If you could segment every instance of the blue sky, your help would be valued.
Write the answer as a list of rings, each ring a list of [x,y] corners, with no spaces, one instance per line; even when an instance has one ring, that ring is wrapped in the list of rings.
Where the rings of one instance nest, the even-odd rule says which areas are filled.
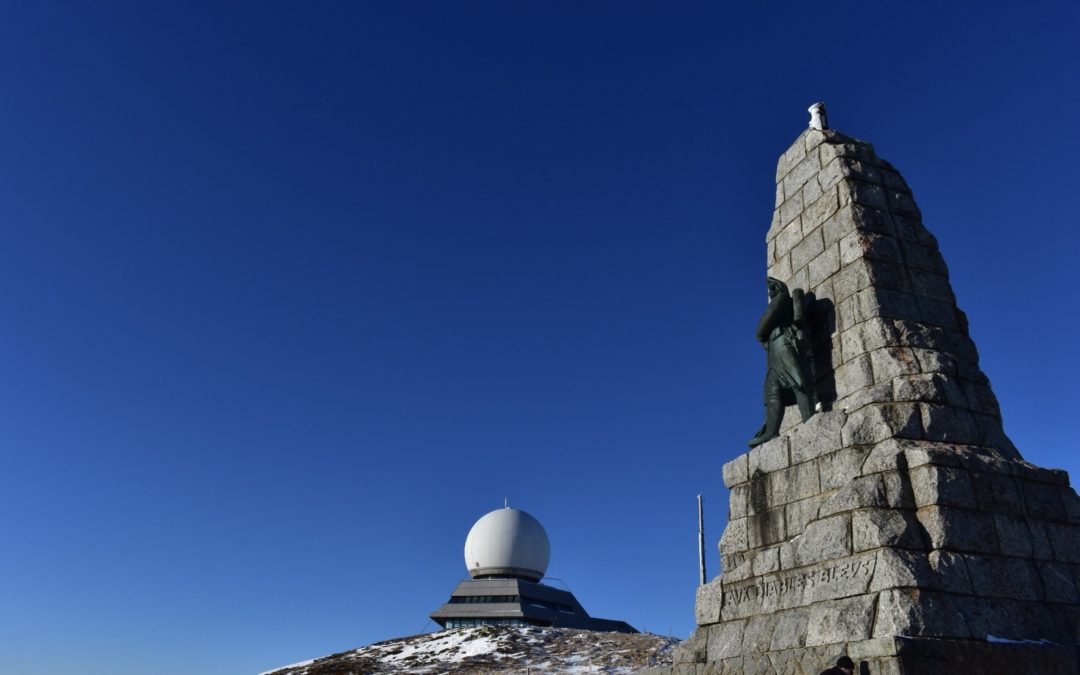
[[[953,285],[1002,406],[1007,431],[1028,460],[1080,474],[1077,393],[1076,213],[1078,12],[1075,3],[744,3],[536,2],[234,3],[33,3],[0,6],[0,453],[0,671],[44,674],[247,673],[419,631],[464,573],[461,549],[470,524],[505,498],[541,519],[552,540],[551,576],[563,579],[590,612],[660,633],[689,634],[696,577],[695,494],[705,494],[710,569],[727,508],[719,471],[761,424],[762,355],[752,335],[764,294],[764,236],[772,214],[775,159],[805,127],[809,103],[826,100],[833,127],[872,142],[907,178],[950,267]]]

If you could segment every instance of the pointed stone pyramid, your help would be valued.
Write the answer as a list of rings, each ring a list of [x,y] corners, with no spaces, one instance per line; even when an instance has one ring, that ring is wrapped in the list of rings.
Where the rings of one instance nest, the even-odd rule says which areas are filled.
[[[722,477],[730,492],[729,520],[720,542],[722,575],[698,589],[695,633],[677,652],[675,665],[652,673],[817,675],[847,654],[861,675],[1006,674],[1021,673],[1076,674],[1080,671],[1080,502],[1064,472],[1026,463],[1003,431],[1000,410],[954,297],[945,263],[903,177],[868,144],[832,130],[810,128],[778,159],[776,208],[767,237],[769,275],[808,292],[816,383],[823,410],[804,423],[794,408],[787,409],[782,435],[725,464]]]

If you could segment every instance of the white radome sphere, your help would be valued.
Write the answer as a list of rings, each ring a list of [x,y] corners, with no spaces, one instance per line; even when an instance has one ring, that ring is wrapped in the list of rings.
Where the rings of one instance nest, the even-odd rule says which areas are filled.
[[[507,507],[487,513],[474,524],[467,536],[464,549],[466,565],[471,577],[494,576],[512,576],[537,581],[545,575],[550,559],[550,544],[546,532],[537,519],[525,512],[514,508]]]

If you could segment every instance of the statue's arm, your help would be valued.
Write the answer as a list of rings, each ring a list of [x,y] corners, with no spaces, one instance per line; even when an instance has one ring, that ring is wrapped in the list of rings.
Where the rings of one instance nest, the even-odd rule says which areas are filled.
[[[804,326],[804,311],[805,307],[804,300],[804,290],[797,288],[792,291],[793,315],[793,320],[796,325]]]
[[[758,340],[763,343],[768,342],[769,336],[774,328],[778,325],[782,314],[783,303],[786,298],[784,296],[778,295],[771,300],[765,312],[760,319],[757,329],[756,335]]]

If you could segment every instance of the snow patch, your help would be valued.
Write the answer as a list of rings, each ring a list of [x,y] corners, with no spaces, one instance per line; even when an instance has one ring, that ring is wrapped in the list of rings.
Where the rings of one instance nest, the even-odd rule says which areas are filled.
[[[1032,640],[1034,639],[1010,639],[987,634],[985,638],[987,642],[1002,644],[1026,644],[1024,645],[1060,646],[1056,643],[1046,639]]]
[[[260,675],[322,675],[354,671],[376,674],[421,675],[471,675],[481,669],[489,673],[520,673],[530,671],[537,675],[630,675],[643,667],[670,664],[672,648],[679,640],[650,634],[626,634],[532,627],[486,627],[453,629],[376,643],[365,647],[269,671]]]
[[[310,665],[314,664],[314,659],[308,660],[292,664],[276,668],[259,674],[260,675],[269,675],[276,672],[287,669],[292,668],[301,668]]]

